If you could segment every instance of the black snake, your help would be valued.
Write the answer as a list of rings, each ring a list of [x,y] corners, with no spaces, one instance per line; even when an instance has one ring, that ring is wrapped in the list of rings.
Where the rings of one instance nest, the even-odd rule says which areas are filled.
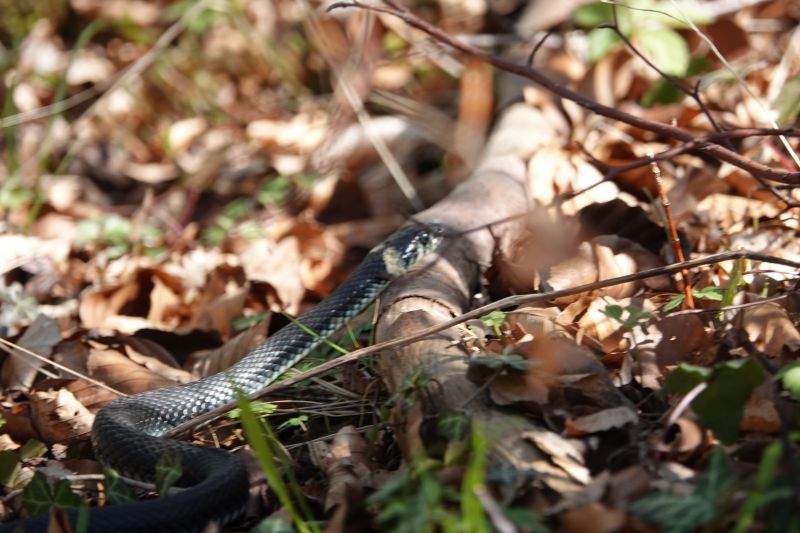
[[[89,514],[89,532],[153,531],[198,531],[212,521],[222,524],[230,523],[242,513],[248,497],[249,484],[247,471],[237,458],[225,451],[162,438],[163,434],[187,420],[233,401],[238,390],[247,395],[260,390],[300,360],[374,300],[392,279],[404,273],[438,246],[442,238],[442,229],[435,225],[408,224],[399,230],[370,252],[352,275],[325,300],[298,319],[304,328],[292,323],[271,336],[228,370],[201,380],[169,388],[151,391],[115,400],[97,414],[92,431],[92,441],[96,455],[104,463],[131,477],[153,481],[156,463],[166,454],[180,457],[183,474],[177,485],[189,488],[167,497],[126,504],[93,508]],[[48,520],[47,515],[0,525],[0,531],[46,532]],[[70,521],[75,525],[78,513],[69,510]]]

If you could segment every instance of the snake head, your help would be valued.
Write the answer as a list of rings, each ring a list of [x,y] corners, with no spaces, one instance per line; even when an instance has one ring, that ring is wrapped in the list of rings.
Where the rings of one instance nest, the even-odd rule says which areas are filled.
[[[435,250],[443,240],[444,234],[444,227],[438,224],[426,224],[414,223],[403,227],[393,234],[373,251],[381,254],[387,272],[393,276],[398,276],[407,272],[423,258]]]

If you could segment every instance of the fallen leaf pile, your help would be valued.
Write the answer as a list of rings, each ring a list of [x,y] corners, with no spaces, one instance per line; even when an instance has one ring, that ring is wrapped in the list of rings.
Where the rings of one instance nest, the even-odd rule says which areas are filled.
[[[522,435],[542,456],[522,471],[486,463],[490,446],[464,413],[437,416],[439,436],[415,450],[403,449],[394,436],[426,424],[417,395],[438,376],[413,375],[399,391],[387,391],[370,360],[337,369],[254,404],[274,427],[297,493],[325,531],[377,530],[620,531],[795,531],[799,526],[798,402],[800,398],[797,188],[758,180],[740,168],[689,148],[652,165],[635,163],[676,146],[669,138],[599,115],[448,49],[417,28],[385,13],[296,0],[221,2],[58,1],[0,2],[0,94],[4,106],[0,119],[0,484],[0,520],[14,520],[31,511],[115,498],[112,478],[104,478],[87,439],[96,412],[116,397],[193,381],[228,368],[276,330],[329,295],[368,251],[415,212],[443,198],[479,164],[484,147],[499,143],[510,152],[530,139],[491,134],[496,114],[516,99],[546,115],[556,134],[526,159],[531,212],[514,242],[499,242],[496,261],[487,272],[484,297],[591,288],[464,323],[462,342],[480,398],[499,414],[527,417],[540,428]],[[633,0],[616,4],[571,1],[567,7],[520,0],[457,2],[409,2],[412,13],[489,51],[529,62],[557,82],[607,106],[704,136],[744,128],[793,127],[800,111],[800,11],[791,0],[731,3]],[[796,135],[731,135],[723,143],[747,160],[793,172],[799,169]],[[599,288],[590,284],[675,263],[679,247],[686,260],[737,249],[778,259],[735,259]],[[191,440],[231,449],[248,447],[233,415],[196,429]],[[273,490],[261,483],[250,505],[247,522],[292,521]],[[370,315],[334,339],[347,350],[370,342]],[[296,373],[337,355],[328,345],[297,366]],[[666,209],[674,223],[680,243],[672,240]],[[243,452],[255,477],[259,467]],[[623,37],[603,26],[615,22]]]

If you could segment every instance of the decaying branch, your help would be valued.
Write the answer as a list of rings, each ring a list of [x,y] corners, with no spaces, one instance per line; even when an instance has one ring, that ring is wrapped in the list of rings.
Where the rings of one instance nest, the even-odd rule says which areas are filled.
[[[394,16],[399,18],[409,25],[424,32],[434,39],[463,53],[480,59],[500,69],[523,77],[541,86],[557,96],[574,102],[578,105],[592,112],[677,141],[695,144],[694,149],[741,169],[747,172],[759,181],[768,180],[790,185],[800,184],[800,172],[793,172],[775,168],[750,160],[731,150],[713,141],[699,139],[693,134],[681,128],[630,114],[619,109],[606,106],[566,87],[550,78],[537,68],[527,65],[513,62],[488,53],[459,39],[418,17],[392,0],[384,0],[387,7],[361,4],[360,2],[337,2],[330,6],[329,10],[346,7],[356,7]],[[795,130],[786,135],[798,136],[798,132]]]

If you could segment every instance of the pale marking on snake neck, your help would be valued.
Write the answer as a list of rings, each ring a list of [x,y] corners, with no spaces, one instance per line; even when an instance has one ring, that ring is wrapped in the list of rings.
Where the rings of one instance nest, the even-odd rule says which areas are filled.
[[[406,270],[403,266],[398,253],[394,248],[386,247],[382,252],[382,256],[386,270],[389,274],[396,277],[404,274]]]

